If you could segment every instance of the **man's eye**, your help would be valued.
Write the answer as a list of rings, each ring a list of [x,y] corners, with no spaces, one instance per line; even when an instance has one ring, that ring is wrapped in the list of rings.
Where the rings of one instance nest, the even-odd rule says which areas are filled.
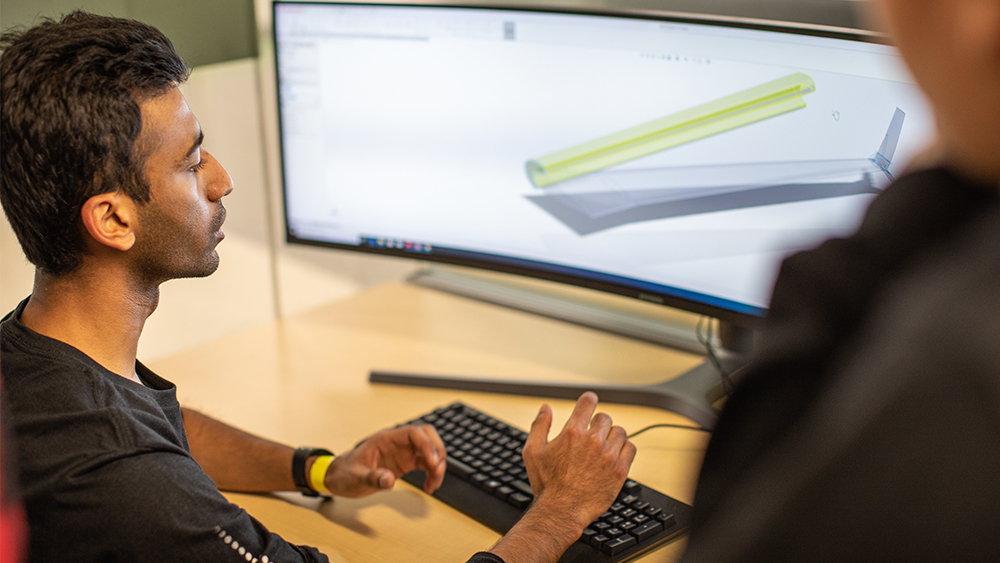
[[[205,162],[204,160],[200,160],[199,162],[192,166],[189,170],[193,172],[196,172],[200,170],[204,167]]]

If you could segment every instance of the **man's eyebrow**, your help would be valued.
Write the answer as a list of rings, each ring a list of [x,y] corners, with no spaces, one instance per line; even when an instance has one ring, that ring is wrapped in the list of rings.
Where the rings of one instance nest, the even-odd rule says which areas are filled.
[[[203,143],[204,139],[204,134],[202,130],[199,130],[199,133],[195,141],[189,150],[185,155],[184,160],[186,160],[192,156],[200,147]]]

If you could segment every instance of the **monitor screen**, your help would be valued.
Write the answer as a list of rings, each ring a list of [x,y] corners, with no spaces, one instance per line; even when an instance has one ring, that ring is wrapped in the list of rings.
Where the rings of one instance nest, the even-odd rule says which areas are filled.
[[[780,261],[790,253],[854,230],[868,204],[924,145],[933,128],[928,108],[894,49],[857,33],[640,14],[598,14],[470,7],[276,2],[273,6],[287,237],[289,241],[468,265],[557,280],[638,297],[730,320],[751,320],[765,314]]]

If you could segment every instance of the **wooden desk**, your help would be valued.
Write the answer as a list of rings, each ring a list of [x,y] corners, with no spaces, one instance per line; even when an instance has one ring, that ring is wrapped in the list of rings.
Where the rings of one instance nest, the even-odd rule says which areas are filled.
[[[338,452],[349,449],[363,437],[458,399],[524,429],[530,426],[542,399],[370,384],[366,379],[371,369],[426,373],[551,380],[642,383],[665,379],[701,362],[700,357],[405,284],[388,284],[322,308],[265,326],[256,327],[150,364],[156,372],[177,384],[181,403],[257,434],[293,445],[323,446]],[[334,561],[421,562],[463,561],[477,550],[488,549],[498,538],[497,534],[401,481],[392,491],[357,500],[344,499],[322,502],[293,493],[274,495],[226,494],[290,542],[317,546]],[[684,430],[654,429],[633,439],[639,451],[630,476],[690,504],[695,480],[707,440],[705,433]],[[687,419],[655,409],[605,404],[601,408],[629,431],[657,422],[689,423]],[[647,562],[676,561],[683,545],[679,541],[642,558]],[[555,413],[554,436],[571,411],[573,401],[549,400]]]

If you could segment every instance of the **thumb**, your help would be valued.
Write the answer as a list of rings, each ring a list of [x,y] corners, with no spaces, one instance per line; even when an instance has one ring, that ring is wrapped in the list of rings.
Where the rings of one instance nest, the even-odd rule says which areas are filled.
[[[378,469],[374,469],[369,472],[366,479],[369,486],[376,489],[385,490],[393,488],[395,477],[391,470],[383,468]]]

